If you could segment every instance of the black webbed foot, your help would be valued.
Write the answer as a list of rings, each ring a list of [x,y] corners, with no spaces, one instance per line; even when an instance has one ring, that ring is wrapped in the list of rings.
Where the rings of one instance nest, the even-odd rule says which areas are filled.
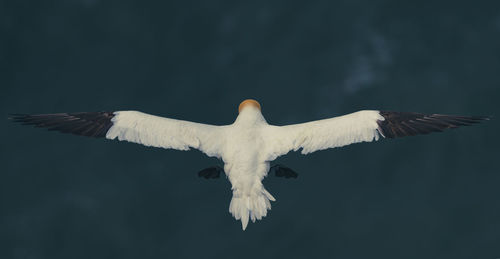
[[[213,167],[206,168],[198,172],[198,176],[200,177],[204,177],[206,179],[214,179],[219,178],[221,173],[224,172],[223,168],[219,166],[211,166]]]
[[[278,177],[293,178],[297,178],[298,176],[298,174],[296,172],[289,168],[279,164],[271,167],[271,170],[274,170],[275,176]]]

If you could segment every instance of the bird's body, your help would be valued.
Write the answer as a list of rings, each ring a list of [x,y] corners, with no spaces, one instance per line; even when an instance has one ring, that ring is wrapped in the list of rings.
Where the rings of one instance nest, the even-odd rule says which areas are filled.
[[[225,164],[224,169],[228,178],[232,185],[233,196],[231,201],[229,210],[236,219],[241,219],[244,230],[247,225],[249,218],[254,221],[267,215],[267,210],[271,208],[270,201],[275,201],[275,198],[266,190],[262,184],[262,180],[268,173],[270,166],[270,158],[267,153],[269,143],[265,141],[263,136],[269,126],[260,112],[260,110],[254,107],[250,107],[241,111],[234,124],[225,128],[226,134],[226,140],[221,153],[221,157]]]
[[[262,181],[269,171],[271,162],[281,155],[301,149],[301,153],[305,154],[324,149],[344,146],[354,143],[378,140],[380,136],[390,138],[423,134],[475,123],[488,118],[473,116],[455,116],[436,114],[428,115],[417,113],[388,112],[373,110],[361,111],[333,118],[285,126],[274,126],[267,123],[261,112],[260,104],[253,100],[244,100],[239,107],[239,114],[233,124],[222,126],[216,126],[160,117],[134,111],[47,114],[37,115],[14,115],[13,120],[67,133],[88,136],[123,140],[150,146],[183,150],[195,148],[210,156],[220,158],[224,163],[224,172],[231,183],[233,196],[228,210],[237,220],[241,221],[244,230],[250,220],[254,221],[266,216],[275,198],[264,188]]]

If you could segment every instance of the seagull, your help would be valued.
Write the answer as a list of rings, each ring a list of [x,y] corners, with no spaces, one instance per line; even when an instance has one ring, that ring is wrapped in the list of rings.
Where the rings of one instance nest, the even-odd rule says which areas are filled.
[[[197,149],[209,156],[221,159],[225,167],[215,166],[199,171],[199,175],[208,178],[217,178],[223,171],[232,185],[232,197],[229,207],[229,211],[235,219],[240,220],[244,231],[250,221],[261,220],[271,208],[271,201],[277,201],[263,186],[262,181],[272,169],[277,176],[296,177],[296,172],[282,165],[270,166],[271,161],[289,152],[301,150],[302,155],[330,148],[340,147],[355,143],[376,141],[380,138],[394,138],[439,132],[447,129],[474,124],[490,118],[482,116],[462,116],[369,110],[364,110],[337,117],[297,124],[278,126],[268,124],[262,114],[261,105],[256,100],[247,99],[239,104],[236,120],[230,125],[217,126],[156,116],[136,111],[91,112],[43,114],[13,114],[10,118],[15,122],[67,133],[97,138],[116,139],[159,148],[182,150]]]

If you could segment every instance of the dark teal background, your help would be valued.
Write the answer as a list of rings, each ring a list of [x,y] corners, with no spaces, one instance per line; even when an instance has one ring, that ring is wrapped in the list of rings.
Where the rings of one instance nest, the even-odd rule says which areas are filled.
[[[231,195],[230,183],[224,178],[208,181],[197,177],[197,171],[220,162],[197,151],[187,152],[149,148],[140,145],[66,135],[13,124],[7,120],[7,113],[46,113],[132,109],[169,117],[213,124],[231,124],[237,115],[237,104],[247,97],[259,100],[269,123],[281,125],[331,117],[363,109],[376,109],[469,115],[498,115],[500,91],[500,4],[496,1],[319,1],[270,1],[238,3],[234,1],[105,1],[101,0],[23,1],[0,1],[0,107],[2,112],[0,158],[0,258],[454,258],[500,258],[500,216],[499,123],[497,118],[479,125],[432,135],[359,144],[304,156],[294,152],[276,160],[298,171],[299,179],[287,180],[270,176],[263,183],[277,199],[267,217],[242,232],[240,222],[235,221],[228,212]]]

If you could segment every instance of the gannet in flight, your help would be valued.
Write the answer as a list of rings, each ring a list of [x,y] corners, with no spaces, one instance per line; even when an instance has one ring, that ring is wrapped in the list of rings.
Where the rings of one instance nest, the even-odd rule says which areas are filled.
[[[476,116],[455,116],[451,115],[380,111],[376,110],[364,110],[342,116],[299,124],[276,126],[268,124],[261,113],[261,106],[256,100],[246,99],[239,105],[237,118],[232,125],[217,126],[155,116],[136,111],[93,112],[45,114],[31,115],[21,114],[11,115],[14,121],[67,133],[92,137],[115,139],[137,143],[149,146],[182,150],[197,149],[209,156],[222,159],[225,168],[213,167],[201,171],[200,176],[210,177],[223,170],[231,183],[233,196],[228,211],[238,220],[240,220],[244,231],[250,218],[253,222],[266,216],[271,207],[270,201],[275,201],[274,197],[266,190],[261,182],[270,169],[270,163],[278,157],[300,149],[302,154],[307,154],[315,151],[338,147],[360,142],[370,142],[380,137],[391,138],[430,133],[472,124],[489,118]],[[276,173],[294,173],[289,168],[278,168]]]

